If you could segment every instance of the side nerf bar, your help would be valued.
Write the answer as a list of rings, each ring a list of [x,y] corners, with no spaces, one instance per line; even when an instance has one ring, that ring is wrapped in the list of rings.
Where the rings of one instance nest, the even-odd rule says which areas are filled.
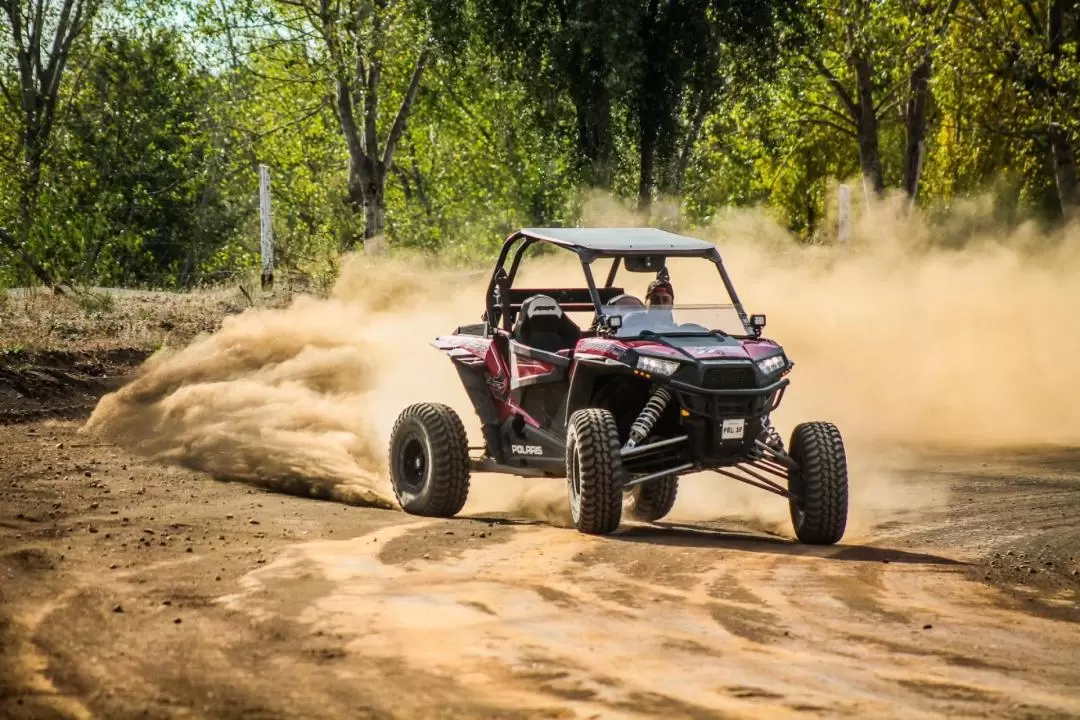
[[[642,484],[657,479],[671,475],[675,475],[695,469],[694,463],[686,463],[660,471],[655,472],[642,476],[634,478],[624,483],[622,487],[629,487]]]
[[[688,440],[688,435],[683,435],[666,439],[643,445],[621,450],[621,455],[623,459],[634,457],[651,453],[651,452],[682,443]]]

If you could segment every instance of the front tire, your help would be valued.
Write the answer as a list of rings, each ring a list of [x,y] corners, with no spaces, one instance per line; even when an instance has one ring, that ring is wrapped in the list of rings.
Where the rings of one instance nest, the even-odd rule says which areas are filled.
[[[462,509],[468,497],[470,478],[467,435],[461,419],[453,409],[445,405],[434,403],[422,403],[409,406],[399,415],[391,435],[389,457],[391,479],[396,498],[403,510],[410,514],[433,517],[452,517]]]
[[[588,534],[610,534],[618,528],[621,520],[623,471],[620,452],[619,431],[613,415],[607,409],[587,408],[574,412],[569,421],[566,448],[566,467],[569,502],[574,525],[580,532]]]
[[[641,485],[634,486],[629,490],[625,508],[635,520],[646,522],[655,522],[666,516],[672,509],[676,500],[678,488],[678,477],[670,476],[651,481]]]
[[[822,545],[836,544],[843,537],[846,527],[848,508],[848,479],[845,447],[840,433],[836,426],[827,422],[808,422],[796,426],[792,433],[789,454],[799,467],[789,475],[789,490],[792,494],[789,504],[794,531],[799,541],[807,544]]]

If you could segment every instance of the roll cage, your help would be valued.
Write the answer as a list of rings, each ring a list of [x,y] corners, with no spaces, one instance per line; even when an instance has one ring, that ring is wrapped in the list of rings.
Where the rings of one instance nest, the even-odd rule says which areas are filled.
[[[752,335],[750,322],[716,247],[710,243],[652,228],[525,228],[512,233],[504,242],[487,288],[483,319],[489,330],[499,327],[509,333],[523,302],[533,295],[542,294],[551,297],[566,311],[575,312],[595,311],[598,318],[603,318],[603,306],[625,291],[613,284],[625,258],[638,257],[658,257],[662,268],[669,257],[703,258],[713,262],[747,335]],[[545,243],[576,253],[581,263],[586,283],[586,288],[514,288],[513,284],[526,251],[535,243]],[[602,288],[598,287],[591,266],[598,259],[614,259]]]

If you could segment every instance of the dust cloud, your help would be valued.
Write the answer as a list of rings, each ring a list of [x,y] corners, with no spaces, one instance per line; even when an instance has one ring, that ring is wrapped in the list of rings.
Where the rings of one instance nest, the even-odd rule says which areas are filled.
[[[1069,369],[1080,351],[1080,227],[1048,234],[1033,222],[1006,229],[995,221],[990,199],[974,199],[936,216],[908,210],[902,198],[890,198],[859,210],[847,245],[800,245],[763,211],[739,210],[724,214],[696,235],[717,243],[746,311],[767,314],[766,336],[779,341],[794,364],[790,387],[772,420],[785,439],[798,422],[823,419],[838,424],[847,446],[852,491],[847,541],[868,537],[875,525],[899,518],[917,518],[921,509],[944,506],[949,490],[941,484],[909,484],[910,467],[923,465],[925,451],[975,453],[1019,447],[1080,445],[1080,386],[1071,382]],[[685,478],[671,519],[688,521],[731,517],[754,522],[761,529],[791,536],[787,502],[756,489],[707,474]],[[726,296],[712,269],[669,262],[678,303],[716,303]],[[637,225],[639,218],[607,199],[596,203],[588,225]],[[626,289],[641,294],[649,277]]]
[[[851,538],[889,514],[943,502],[945,490],[905,487],[881,458],[933,448],[977,452],[1015,446],[1080,444],[1080,391],[1068,375],[1080,352],[1080,243],[1077,232],[1048,234],[1031,224],[1002,231],[978,203],[933,219],[885,201],[859,213],[847,245],[802,246],[762,211],[732,211],[694,235],[716,241],[747,311],[768,314],[766,335],[782,343],[795,366],[785,400],[772,419],[785,438],[797,422],[826,419],[839,425],[848,446],[852,483]],[[131,383],[102,401],[84,428],[152,458],[290,491],[353,502],[393,506],[386,470],[386,442],[398,412],[413,401],[442,401],[458,409],[475,445],[480,431],[451,362],[427,343],[459,325],[479,321],[488,266],[468,272],[438,267],[434,260],[349,256],[329,298],[299,297],[284,309],[253,310],[228,318],[218,333],[150,359]],[[721,479],[693,477],[683,483],[673,520],[734,516],[755,517],[762,527],[790,534],[786,500]],[[563,483],[478,475],[465,514],[516,511],[546,522],[567,524]],[[670,263],[678,303],[723,303],[726,297],[713,269]],[[525,265],[522,281],[533,286],[579,284],[580,271],[570,257],[545,256]],[[585,225],[626,226],[644,223],[615,201],[599,199],[587,206]],[[619,284],[641,296],[650,277],[623,273]]]
[[[204,471],[220,478],[245,481],[296,494],[327,498],[349,503],[395,507],[386,475],[386,441],[398,410],[412,400],[431,399],[429,390],[444,396],[454,373],[438,364],[438,353],[425,345],[432,335],[453,329],[454,293],[445,289],[474,278],[473,274],[431,270],[418,275],[409,265],[391,261],[375,263],[360,255],[346,258],[339,281],[327,299],[301,296],[282,309],[254,309],[226,318],[220,330],[176,351],[160,352],[148,360],[129,384],[102,399],[82,431],[100,436],[147,457]]]

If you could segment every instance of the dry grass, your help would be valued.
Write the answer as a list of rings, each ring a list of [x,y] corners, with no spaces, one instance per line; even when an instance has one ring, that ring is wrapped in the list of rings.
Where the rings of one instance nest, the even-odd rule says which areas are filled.
[[[182,346],[201,333],[215,332],[226,315],[240,312],[252,305],[275,305],[288,300],[284,295],[263,296],[256,292],[244,291],[234,284],[230,287],[177,293],[112,290],[83,291],[75,295],[57,296],[42,290],[0,292],[0,353],[52,351],[56,350],[90,352],[119,348],[155,350],[164,346]]]

